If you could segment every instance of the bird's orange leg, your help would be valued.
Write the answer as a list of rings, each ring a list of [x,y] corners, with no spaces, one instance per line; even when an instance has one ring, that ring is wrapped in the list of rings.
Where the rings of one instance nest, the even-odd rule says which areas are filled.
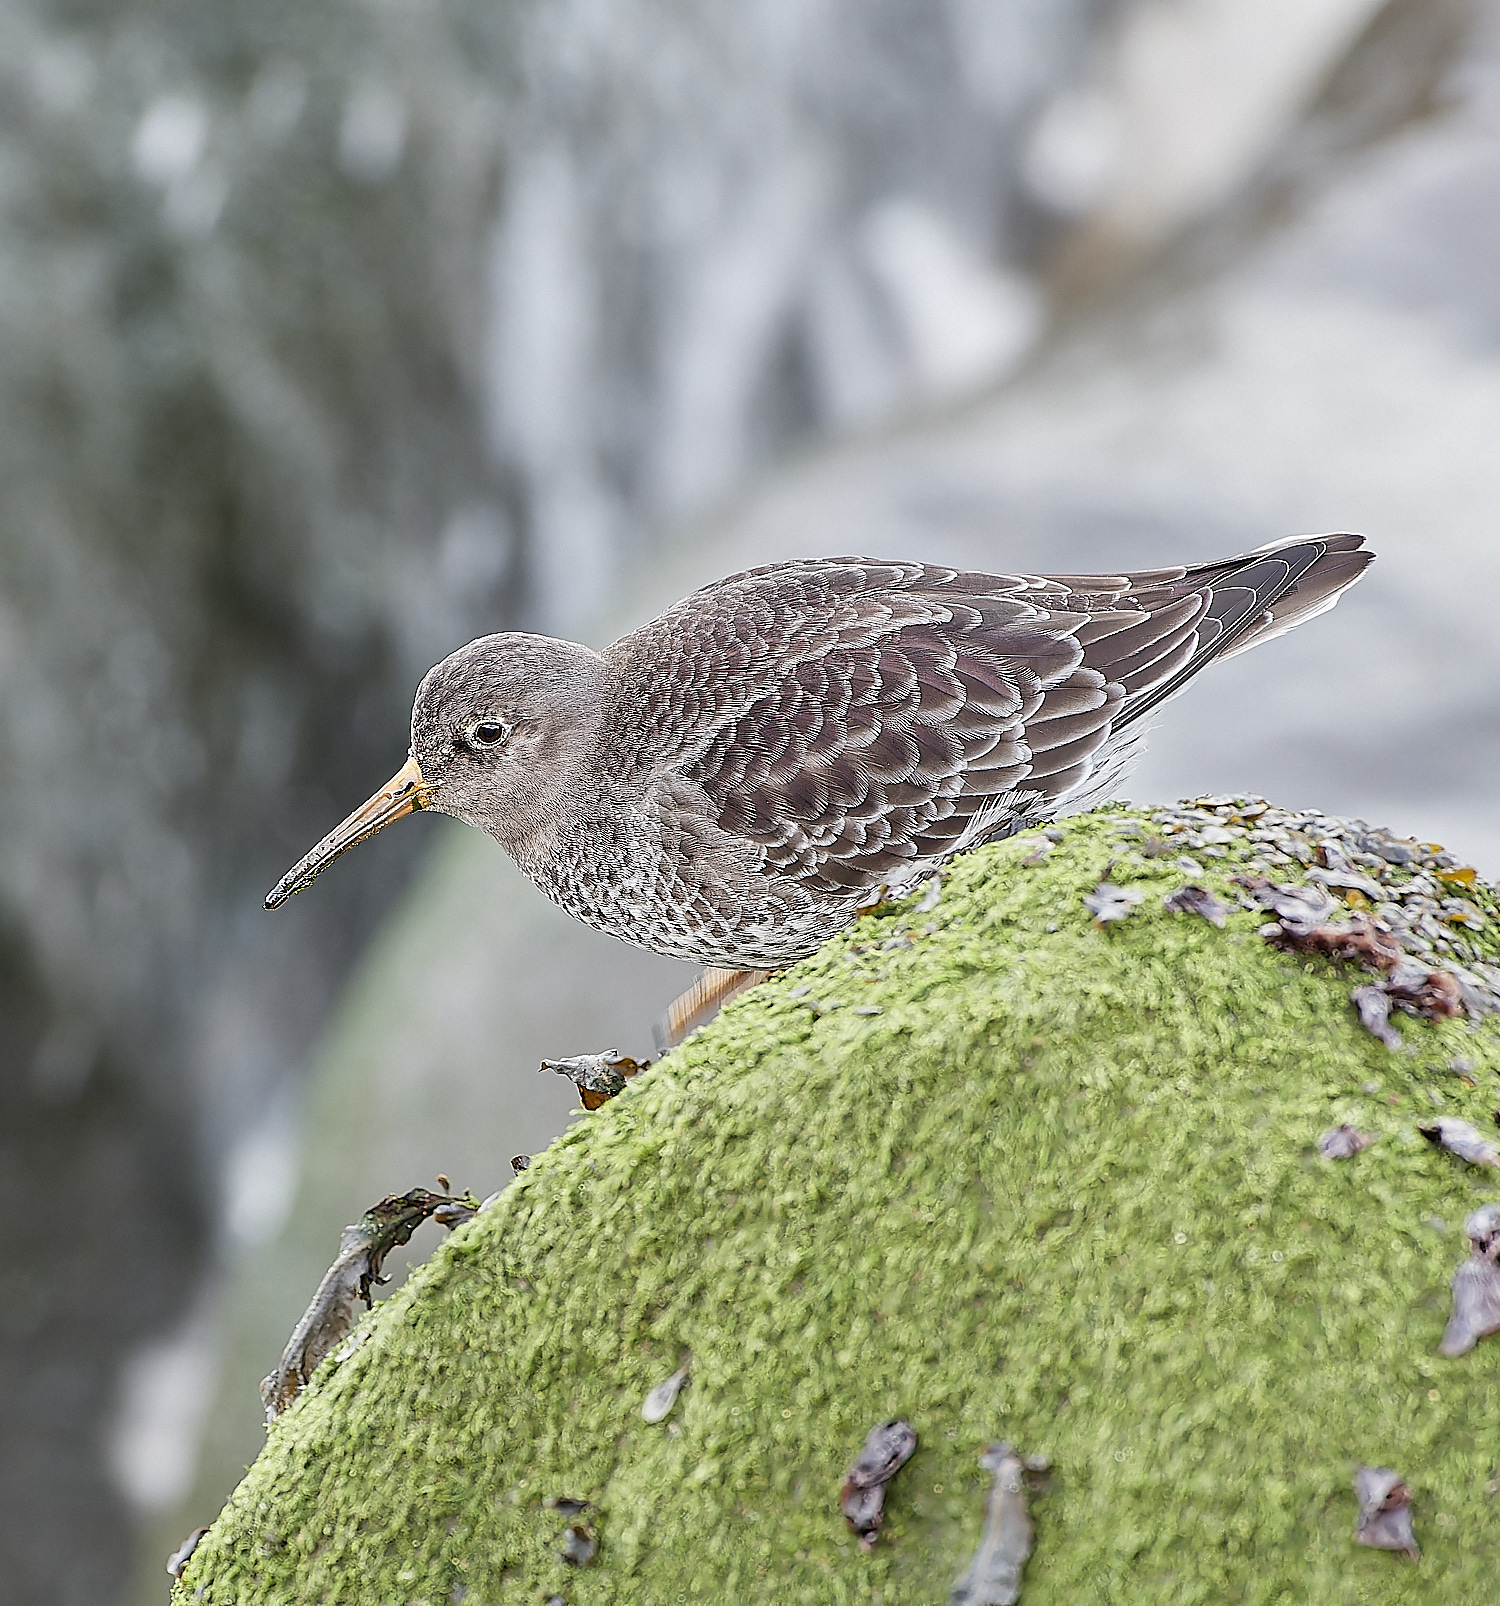
[[[741,992],[765,980],[772,973],[766,970],[707,967],[694,985],[671,1004],[656,1026],[658,1049],[663,1052],[680,1044],[687,1036],[710,1020],[724,1004]]]

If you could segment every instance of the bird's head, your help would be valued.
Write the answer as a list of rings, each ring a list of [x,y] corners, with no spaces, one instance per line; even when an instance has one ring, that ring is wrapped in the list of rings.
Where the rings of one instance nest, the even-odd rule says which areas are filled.
[[[265,901],[272,910],[307,885],[339,855],[402,816],[425,808],[448,814],[488,831],[520,857],[527,843],[553,828],[593,747],[602,713],[604,665],[598,653],[573,643],[523,632],[477,638],[433,667],[420,683],[413,706],[410,756],[395,776],[337,827],[276,885]]]

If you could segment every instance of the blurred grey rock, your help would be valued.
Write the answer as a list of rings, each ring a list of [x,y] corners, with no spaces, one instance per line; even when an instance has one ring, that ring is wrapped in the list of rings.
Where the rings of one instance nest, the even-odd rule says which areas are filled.
[[[0,1325],[0,1572],[8,1601],[111,1602],[126,1588],[127,1511],[100,1452],[126,1354],[183,1317],[243,1141],[299,1066],[359,940],[421,848],[420,833],[277,931],[256,916],[266,874],[369,780],[403,735],[405,686],[455,636],[515,614],[520,568],[496,565],[484,584],[451,585],[439,560],[443,534],[466,508],[504,508],[504,473],[491,461],[457,329],[482,317],[482,249],[494,164],[394,175],[377,193],[347,180],[334,158],[336,111],[372,29],[352,5],[289,22],[281,7],[43,6],[0,4],[0,721],[0,986],[7,1030],[0,1070],[0,1198],[17,1220],[24,1200],[60,1189],[80,1211],[35,1211],[11,1248],[12,1278],[27,1291]],[[208,1379],[186,1349],[169,1343],[137,1354],[135,1399],[204,1397]],[[471,144],[476,102],[451,67],[412,150]],[[442,215],[471,218],[466,244]],[[143,1499],[176,1491],[147,1477]]]

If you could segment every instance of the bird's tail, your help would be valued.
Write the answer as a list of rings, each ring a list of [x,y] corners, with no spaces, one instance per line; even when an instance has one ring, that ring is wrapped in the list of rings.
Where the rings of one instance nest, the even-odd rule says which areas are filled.
[[[1343,591],[1353,584],[1374,560],[1375,554],[1364,546],[1364,537],[1353,532],[1306,537],[1295,537],[1269,544],[1237,561],[1248,568],[1256,560],[1289,561],[1296,564],[1305,555],[1311,558],[1277,599],[1265,606],[1258,621],[1248,626],[1222,653],[1225,658],[1267,641],[1332,608]]]
[[[1375,554],[1364,548],[1364,537],[1350,532],[1286,538],[1232,559],[1190,567],[1170,589],[1173,593],[1208,591],[1208,605],[1197,623],[1201,647],[1176,673],[1127,702],[1113,725],[1118,732],[1181,690],[1184,684],[1212,659],[1225,658],[1257,646],[1330,609],[1373,560]]]

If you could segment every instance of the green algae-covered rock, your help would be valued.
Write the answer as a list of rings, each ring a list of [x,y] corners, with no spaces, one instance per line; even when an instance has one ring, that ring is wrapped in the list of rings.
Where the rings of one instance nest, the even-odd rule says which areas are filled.
[[[1268,947],[1231,876],[1268,851],[1226,807],[1186,871],[1151,814],[1114,808],[1067,823],[1052,849],[1034,832],[956,862],[940,888],[867,915],[812,959],[756,989],[609,1105],[584,1118],[365,1322],[363,1344],[329,1363],[283,1419],[179,1582],[179,1601],[253,1603],[643,1602],[941,1603],[978,1541],[986,1485],[977,1452],[1002,1437],[1053,1462],[1022,1597],[1027,1606],[1107,1602],[1494,1602],[1500,1561],[1500,1337],[1453,1361],[1438,1357],[1465,1214],[1500,1192],[1500,1176],[1437,1151],[1416,1130],[1438,1112],[1488,1127],[1500,1084],[1500,1034],[1490,1025],[1399,1018],[1405,1047],[1394,1053],[1359,1026],[1348,992],[1370,976]],[[919,1450],[890,1486],[879,1543],[862,1553],[837,1507],[841,1475],[874,1424],[901,1415],[917,1429]],[[1360,1462],[1396,1468],[1413,1489],[1421,1561],[1356,1546],[1352,1477]],[[1500,950],[1493,898],[1459,868],[1426,878],[1473,963]],[[564,1564],[558,1496],[590,1501],[599,1551],[586,1568]],[[1225,930],[1162,904],[1187,879],[1215,889],[1231,910]],[[1127,918],[1099,925],[1082,902],[1105,874],[1144,896]],[[643,1397],[691,1354],[692,1380],[666,1423],[642,1420]],[[1319,1133],[1347,1121],[1379,1140],[1346,1162],[1318,1157]],[[1333,855],[1333,879],[1362,876]]]

